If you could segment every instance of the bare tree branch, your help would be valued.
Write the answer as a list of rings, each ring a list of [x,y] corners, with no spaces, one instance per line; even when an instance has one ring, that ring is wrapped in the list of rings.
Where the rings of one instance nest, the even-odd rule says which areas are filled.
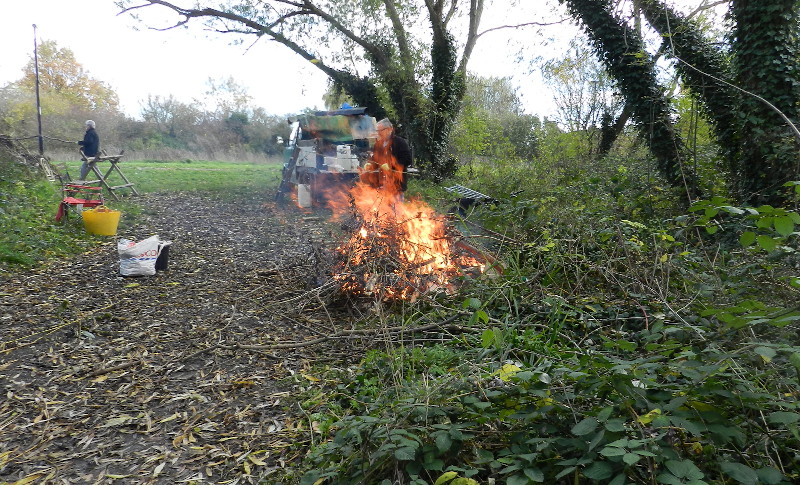
[[[515,29],[527,27],[532,26],[541,26],[541,27],[557,25],[562,24],[570,19],[562,19],[555,22],[546,23],[534,22],[529,22],[520,24],[508,25],[504,25],[491,28],[483,31],[477,34],[478,38],[488,33],[499,30],[506,29]]]
[[[697,8],[687,15],[687,18],[691,19],[692,18],[701,12],[708,10],[720,5],[729,3],[730,0],[718,0],[713,2],[709,4],[708,1],[710,0],[704,0]]]

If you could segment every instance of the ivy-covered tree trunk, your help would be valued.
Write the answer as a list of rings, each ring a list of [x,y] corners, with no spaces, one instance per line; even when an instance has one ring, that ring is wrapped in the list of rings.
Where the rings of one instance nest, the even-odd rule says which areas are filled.
[[[410,138],[416,162],[424,176],[438,182],[453,175],[457,168],[457,161],[448,153],[449,136],[458,114],[465,91],[465,60],[459,65],[456,45],[447,27],[443,10],[445,4],[441,2],[427,3],[429,11],[429,17],[433,34],[431,45],[431,85],[428,92],[423,96],[415,79],[415,72],[408,66],[396,71],[384,68],[382,79],[387,86],[393,107],[402,125],[400,132]],[[479,19],[483,3],[472,0],[473,8],[478,10],[472,14]]]
[[[738,147],[741,139],[739,135],[740,119],[737,115],[736,107],[738,95],[735,89],[720,81],[731,82],[731,66],[723,51],[709,41],[702,33],[698,25],[667,6],[661,0],[637,0],[637,5],[651,26],[665,39],[667,56],[677,57],[676,71],[681,77],[685,87],[689,88],[691,95],[698,99],[706,116],[712,125],[719,147],[721,155],[725,161],[729,172],[729,181],[739,170],[739,160]]]
[[[430,105],[425,120],[425,125],[416,131],[418,135],[425,138],[422,144],[427,152],[427,156],[424,160],[423,165],[436,181],[452,176],[457,168],[457,160],[450,155],[448,148],[449,137],[460,108],[465,90],[465,75],[457,69],[456,54],[453,40],[449,33],[443,31],[434,36],[432,48],[432,70],[433,78],[430,96]]]
[[[767,100],[794,123],[798,121],[798,103],[800,99],[800,79],[798,75],[798,43],[797,36],[799,3],[795,0],[732,0],[730,13],[734,23],[731,39],[737,86]],[[787,123],[767,104],[753,96],[744,93],[740,95],[741,140],[741,164],[737,173],[740,199],[749,203],[780,205],[785,202],[784,182],[800,179],[798,142]]]
[[[566,5],[571,15],[582,23],[598,56],[602,59],[610,74],[616,79],[638,129],[656,158],[659,171],[671,185],[686,188],[688,197],[693,198],[696,194],[695,175],[685,163],[685,146],[674,128],[670,104],[656,78],[655,67],[645,48],[642,38],[636,31],[614,18],[608,0],[559,0]]]

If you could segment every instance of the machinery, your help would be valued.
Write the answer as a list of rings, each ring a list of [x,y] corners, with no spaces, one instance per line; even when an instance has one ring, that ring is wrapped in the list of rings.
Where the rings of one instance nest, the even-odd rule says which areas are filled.
[[[337,186],[354,184],[358,180],[361,168],[369,158],[376,139],[376,119],[366,114],[366,108],[345,108],[331,111],[321,111],[310,114],[305,114],[289,120],[292,128],[284,153],[284,162],[282,178],[276,197],[277,202],[283,202],[294,193],[299,207],[309,207],[323,203],[334,191]]]

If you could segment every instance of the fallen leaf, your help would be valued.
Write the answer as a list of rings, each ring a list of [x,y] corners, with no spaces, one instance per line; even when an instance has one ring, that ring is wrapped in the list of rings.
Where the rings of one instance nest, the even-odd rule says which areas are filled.
[[[110,427],[121,426],[126,424],[133,420],[133,417],[126,415],[121,415],[121,416],[107,420],[101,427]]]
[[[10,485],[24,485],[32,482],[42,476],[42,473],[36,473],[14,482]]]

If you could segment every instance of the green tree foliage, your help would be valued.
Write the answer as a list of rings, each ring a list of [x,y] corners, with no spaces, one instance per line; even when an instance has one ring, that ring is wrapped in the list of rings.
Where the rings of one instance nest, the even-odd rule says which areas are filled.
[[[157,146],[161,144],[178,148],[188,148],[188,140],[193,137],[194,128],[202,117],[202,112],[194,105],[181,102],[172,96],[165,97],[149,95],[147,99],[142,105],[141,114],[143,121],[148,124],[154,137],[144,143],[148,145],[153,144]]]
[[[657,0],[638,0],[637,3],[648,22],[664,39],[667,55],[680,58],[683,62],[676,63],[676,71],[681,77],[685,88],[700,101],[701,112],[711,121],[721,154],[726,161],[728,173],[736,173],[738,164],[736,150],[740,143],[739,123],[735,111],[737,95],[733,88],[714,79],[730,79],[731,66],[728,58],[724,52],[703,34],[702,25],[685,17]]]
[[[43,41],[38,48],[40,94],[50,97],[72,107],[89,111],[117,111],[119,106],[118,96],[114,90],[105,83],[92,77],[76,59],[73,52],[68,48],[59,48],[55,41]],[[16,83],[17,87],[33,93],[35,85],[35,70],[34,59],[31,59],[25,68],[23,78]]]
[[[373,116],[381,117],[387,114],[393,118],[401,133],[410,139],[415,155],[427,176],[439,179],[454,173],[455,161],[447,154],[447,140],[461,101],[466,64],[475,46],[484,0],[472,0],[462,9],[458,2],[439,0],[393,2],[369,0],[304,0],[297,2],[271,0],[255,4],[238,0],[222,2],[202,2],[191,8],[184,8],[165,2],[149,0],[143,5],[168,8],[178,15],[181,25],[199,18],[210,28],[222,32],[268,38],[284,45],[322,71],[358,105],[366,107]],[[144,6],[124,0],[117,4],[134,12]],[[420,32],[430,32],[430,38],[420,37]],[[464,33],[457,40],[454,32]],[[408,28],[426,25],[427,29]]]
[[[800,177],[800,169],[796,162],[800,146],[796,131],[789,126],[789,121],[797,123],[800,83],[796,61],[798,54],[797,33],[800,4],[791,0],[757,1],[735,1],[730,3],[729,16],[731,28],[727,40],[727,48],[719,48],[720,42],[706,34],[701,23],[680,14],[660,0],[636,0],[635,4],[650,24],[664,39],[664,52],[678,60],[675,66],[685,88],[700,101],[701,112],[710,122],[725,166],[722,171],[707,181],[706,185],[715,185],[721,174],[739,202],[783,204],[791,197],[783,185]],[[577,4],[602,2],[566,2]],[[614,56],[618,58],[625,53],[617,52]]]
[[[574,39],[568,53],[563,58],[546,62],[543,66],[542,73],[545,80],[553,89],[560,122],[568,131],[588,131],[600,126],[603,115],[618,116],[622,108],[622,101],[615,93],[614,81],[590,50]]]
[[[521,160],[530,160],[538,154],[539,140],[542,128],[538,117],[524,113],[516,90],[508,78],[484,77],[469,75],[466,81],[466,94],[451,139],[454,151],[462,157],[462,161],[467,162],[477,157],[490,157],[506,160],[514,158]]]
[[[277,137],[286,135],[287,127],[284,118],[267,114],[263,108],[253,107],[252,100],[246,89],[231,78],[220,81],[209,79],[205,101],[196,100],[191,103],[182,102],[173,97],[149,96],[142,105],[141,114],[143,121],[141,128],[132,138],[137,148],[155,149],[162,147],[186,150],[205,154],[212,157],[223,153],[238,153],[251,152],[277,156],[283,148],[276,143]]]
[[[105,83],[92,77],[77,60],[73,52],[68,48],[60,48],[55,41],[44,41],[37,47],[39,70],[40,98],[44,126],[48,132],[64,136],[68,133],[75,137],[82,129],[83,121],[90,117],[97,120],[109,119],[120,115],[118,96],[114,90]],[[2,115],[4,124],[12,130],[27,134],[36,132],[36,101],[35,94],[36,78],[34,57],[32,53],[29,61],[23,69],[21,78],[5,87],[4,107]]]

